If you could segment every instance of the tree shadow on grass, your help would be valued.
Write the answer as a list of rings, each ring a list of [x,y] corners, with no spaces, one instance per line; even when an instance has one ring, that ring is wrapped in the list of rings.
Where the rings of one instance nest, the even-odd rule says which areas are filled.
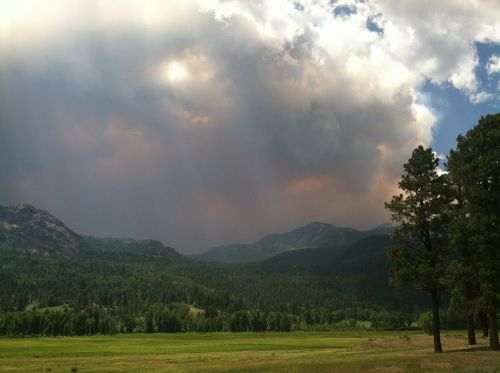
[[[475,352],[490,351],[490,347],[486,345],[474,345],[476,346],[471,346],[467,348],[459,348],[447,350],[443,351],[443,353],[447,353],[464,352]]]

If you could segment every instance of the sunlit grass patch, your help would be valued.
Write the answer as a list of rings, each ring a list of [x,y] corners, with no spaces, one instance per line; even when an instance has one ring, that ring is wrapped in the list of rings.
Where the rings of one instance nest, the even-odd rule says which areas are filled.
[[[442,354],[433,354],[431,337],[415,332],[355,332],[280,333],[218,333],[138,334],[106,336],[39,338],[0,339],[0,371],[13,372],[148,372],[152,371],[261,372],[416,372],[424,371],[453,372],[500,372],[500,354],[482,349],[487,346],[483,340],[479,346],[470,349],[463,334],[455,333],[443,337],[443,347],[449,351]]]

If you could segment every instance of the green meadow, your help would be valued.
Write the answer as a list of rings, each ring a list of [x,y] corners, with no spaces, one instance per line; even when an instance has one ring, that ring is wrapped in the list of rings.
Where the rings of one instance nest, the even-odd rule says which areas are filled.
[[[212,372],[402,372],[500,372],[500,353],[488,351],[488,340],[480,338],[477,346],[471,347],[467,345],[465,336],[460,332],[444,333],[443,340],[444,354],[433,354],[431,337],[418,332],[295,332],[291,333],[220,333],[136,334],[108,336],[31,338],[0,338],[0,372],[141,372],[164,371],[195,372],[199,371]]]

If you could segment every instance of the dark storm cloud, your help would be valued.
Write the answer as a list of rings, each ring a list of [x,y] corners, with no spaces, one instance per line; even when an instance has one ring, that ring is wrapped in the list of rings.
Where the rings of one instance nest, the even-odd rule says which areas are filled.
[[[31,202],[57,214],[77,231],[91,234],[158,238],[181,249],[195,251],[224,242],[251,241],[268,232],[287,229],[312,220],[329,220],[338,224],[365,227],[384,221],[383,203],[392,193],[402,162],[416,143],[430,143],[435,116],[418,100],[416,89],[422,80],[421,72],[409,70],[405,61],[397,60],[384,39],[366,28],[366,17],[379,14],[364,5],[355,13],[336,21],[328,11],[330,5],[304,4],[304,10],[290,9],[269,19],[276,10],[271,3],[220,3],[216,9],[199,11],[197,4],[161,5],[151,11],[132,4],[117,16],[103,4],[96,7],[78,3],[79,13],[50,13],[48,31],[42,33],[26,19],[13,27],[12,34],[20,44],[6,43],[0,61],[0,198],[2,203]],[[353,38],[347,45],[341,34],[350,30]],[[331,27],[339,27],[340,40],[331,35]],[[385,23],[384,37],[391,36],[391,28]]]

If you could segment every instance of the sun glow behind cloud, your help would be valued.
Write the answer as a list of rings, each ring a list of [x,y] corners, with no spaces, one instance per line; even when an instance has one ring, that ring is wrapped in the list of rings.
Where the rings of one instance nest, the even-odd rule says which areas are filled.
[[[164,76],[168,81],[172,82],[176,82],[184,80],[189,77],[188,76],[188,72],[186,68],[180,63],[175,61],[170,63],[169,63],[164,70]]]

